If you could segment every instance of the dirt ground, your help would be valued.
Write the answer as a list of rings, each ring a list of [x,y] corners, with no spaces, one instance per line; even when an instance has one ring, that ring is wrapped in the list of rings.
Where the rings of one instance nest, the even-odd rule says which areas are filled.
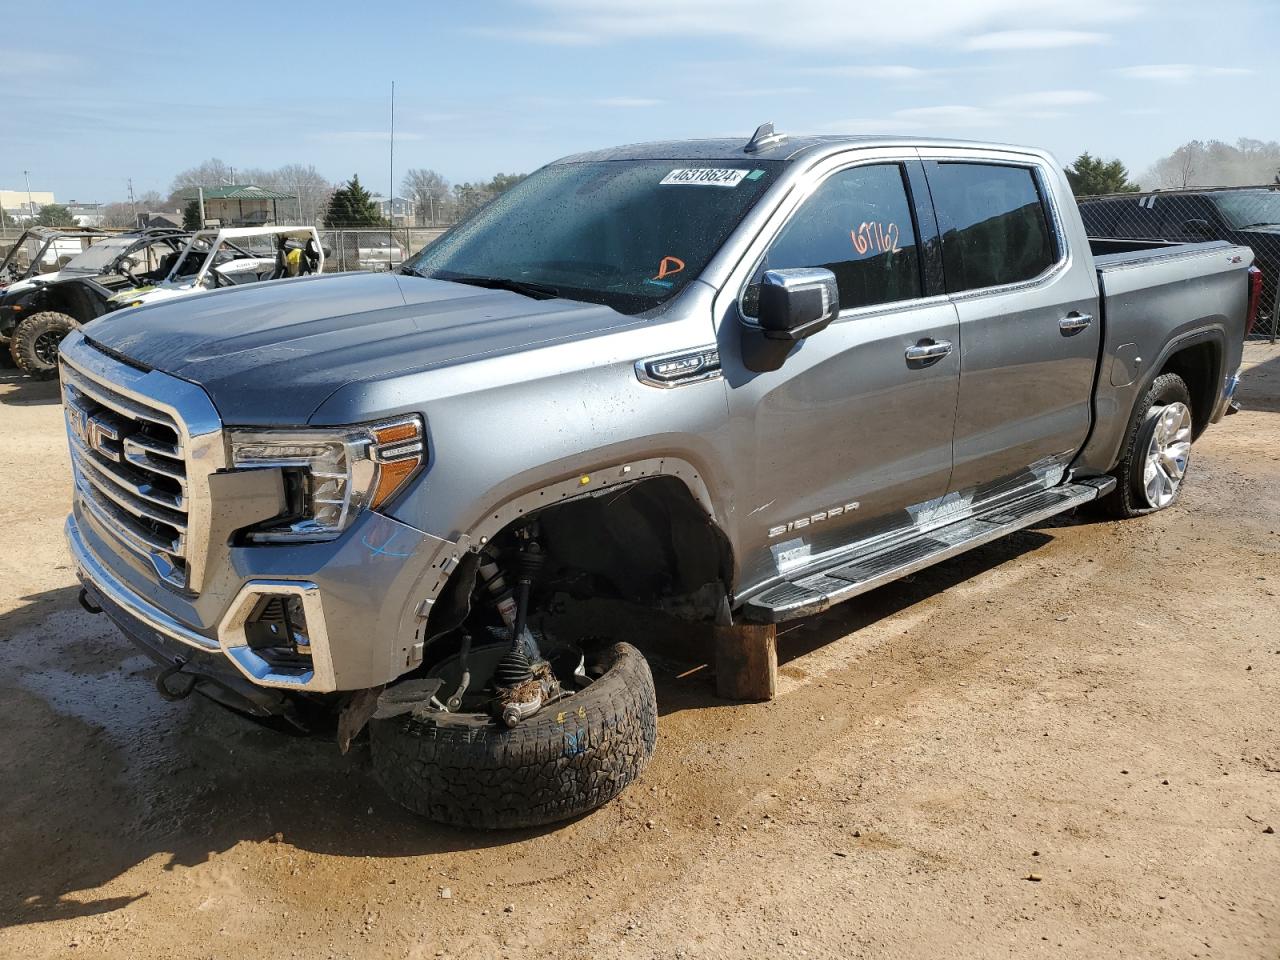
[[[60,531],[70,492],[56,388],[0,375],[0,717],[0,957],[37,958],[832,957],[1280,957],[1280,818],[1280,348],[1250,344],[1242,412],[1210,430],[1194,449],[1191,478],[1178,508],[1124,524],[1070,518],[1008,538],[789,629],[780,639],[781,696],[768,706],[718,702],[696,637],[653,658],[661,709],[659,753],[641,781],[606,808],[557,829],[491,835],[445,830],[417,821],[380,795],[362,746],[343,759],[329,743],[282,738],[198,699],[166,704],[153,694],[150,668],[104,620],[81,612]]]

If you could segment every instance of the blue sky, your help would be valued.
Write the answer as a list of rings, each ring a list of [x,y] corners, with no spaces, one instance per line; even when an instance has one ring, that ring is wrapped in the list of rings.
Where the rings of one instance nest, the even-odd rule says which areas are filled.
[[[990,139],[1046,146],[1067,161],[1082,149],[1122,159],[1136,173],[1187,139],[1280,138],[1280,3],[1273,0],[920,0],[874,3],[852,0],[515,0],[489,3],[360,4],[305,0],[276,3],[70,3],[42,0],[8,5],[0,44],[0,188],[20,189],[27,168],[33,189],[53,190],[61,202],[122,199],[130,176],[136,191],[167,190],[173,174],[215,155],[239,168],[309,161],[333,181],[358,173],[373,190],[386,192],[389,83],[397,87],[397,169],[432,166],[454,182],[535,167],[566,152],[639,140],[748,134],[763,120],[793,132],[903,133]]]

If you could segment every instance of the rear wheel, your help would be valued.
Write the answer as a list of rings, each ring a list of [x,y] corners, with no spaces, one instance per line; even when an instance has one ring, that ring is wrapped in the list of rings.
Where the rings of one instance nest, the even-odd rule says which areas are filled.
[[[1138,516],[1166,508],[1174,503],[1179,495],[1188,469],[1193,429],[1193,420],[1190,394],[1185,382],[1175,374],[1164,374],[1156,378],[1131,419],[1124,457],[1115,472],[1118,487],[1102,504],[1112,516],[1123,518]]]
[[[57,376],[58,366],[58,349],[63,338],[79,326],[73,318],[63,313],[52,311],[43,311],[23,319],[14,330],[10,348],[13,360],[32,379],[47,380]]]
[[[391,796],[411,811],[437,822],[472,828],[509,828],[539,826],[583,814],[611,800],[640,775],[655,749],[657,728],[656,698],[650,670],[643,656],[630,644],[618,643],[602,652],[595,681],[508,729],[486,714],[431,711],[369,722],[374,771]]]

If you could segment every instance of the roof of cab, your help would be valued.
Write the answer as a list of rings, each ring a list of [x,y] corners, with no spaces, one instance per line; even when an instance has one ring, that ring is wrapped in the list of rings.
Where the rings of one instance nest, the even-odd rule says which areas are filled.
[[[843,149],[891,146],[924,147],[951,147],[1040,153],[1041,151],[1010,145],[952,139],[870,135],[790,135],[782,134],[769,139],[753,152],[746,152],[747,138],[654,141],[613,147],[566,156],[555,162],[560,164],[601,161],[632,160],[753,160],[791,161],[810,154],[836,152]]]

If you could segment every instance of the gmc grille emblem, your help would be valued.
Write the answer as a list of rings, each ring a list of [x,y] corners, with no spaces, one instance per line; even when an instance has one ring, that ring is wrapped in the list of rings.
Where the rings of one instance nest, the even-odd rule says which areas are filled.
[[[102,415],[90,416],[82,408],[69,403],[66,408],[66,418],[69,430],[84,446],[109,460],[119,461],[121,454],[119,448],[114,445],[120,438],[119,430]]]

